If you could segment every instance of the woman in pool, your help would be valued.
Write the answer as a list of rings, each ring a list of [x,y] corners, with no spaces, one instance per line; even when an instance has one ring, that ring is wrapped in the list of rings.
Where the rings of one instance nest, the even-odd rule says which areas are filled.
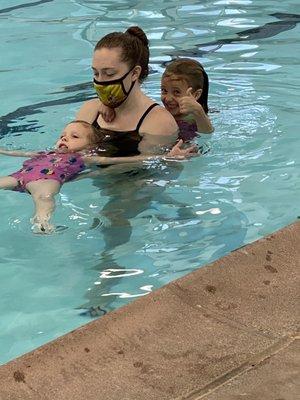
[[[149,51],[148,40],[144,32],[138,27],[130,27],[125,33],[119,32],[113,32],[103,37],[96,45],[94,51],[92,65],[94,76],[94,85],[98,98],[87,101],[78,112],[77,119],[84,120],[107,131],[107,138],[115,149],[114,156],[131,156],[156,152],[160,146],[173,145],[178,136],[178,128],[175,120],[169,112],[143,93],[141,89],[141,84],[148,75]],[[104,105],[115,111],[107,117],[107,109]],[[194,151],[194,147],[191,147],[190,151]]]
[[[106,131],[106,138],[114,150],[113,156],[119,157],[126,156],[136,156],[140,154],[154,154],[161,151],[161,147],[171,147],[178,138],[178,127],[174,118],[165,108],[157,104],[141,90],[141,84],[149,74],[149,51],[148,40],[144,32],[138,27],[131,27],[125,32],[114,32],[105,36],[96,44],[93,55],[92,66],[94,77],[94,87],[99,97],[85,102],[77,114],[76,118],[84,120]],[[123,173],[111,174],[107,182],[101,179],[94,181],[94,185],[98,186],[108,199],[102,210],[102,214],[110,223],[101,226],[105,245],[98,264],[94,267],[98,271],[107,268],[120,268],[115,250],[129,241],[132,230],[130,220],[143,211],[149,209],[152,201],[174,204],[174,200],[164,193],[165,189],[160,183],[161,179],[166,182],[176,180],[182,169],[182,165],[178,163],[166,164],[162,166],[158,165],[149,167],[135,168]],[[89,301],[83,308],[101,305],[110,301],[108,297],[101,297],[101,291],[105,291],[105,284],[88,292]],[[185,149],[180,149],[181,141],[174,150],[176,154],[185,156],[195,151],[195,145]],[[180,204],[178,214],[187,214],[189,209]],[[93,226],[94,229],[99,222],[95,219]],[[113,113],[107,114],[108,109],[113,109]]]

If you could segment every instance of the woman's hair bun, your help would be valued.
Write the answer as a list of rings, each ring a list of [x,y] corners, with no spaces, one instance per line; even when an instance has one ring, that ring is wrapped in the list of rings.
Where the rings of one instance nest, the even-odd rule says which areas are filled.
[[[136,37],[146,46],[150,45],[147,37],[145,33],[140,27],[136,26],[132,26],[127,29],[125,33],[129,34]]]

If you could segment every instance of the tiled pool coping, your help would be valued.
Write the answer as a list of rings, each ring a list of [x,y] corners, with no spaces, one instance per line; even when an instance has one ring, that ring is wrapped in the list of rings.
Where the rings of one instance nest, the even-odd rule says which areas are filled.
[[[296,379],[297,361],[299,370],[299,350],[297,358],[295,351],[299,345],[297,339],[297,324],[299,308],[300,223],[295,223],[261,240],[237,250],[215,262],[163,287],[155,292],[105,316],[5,365],[0,368],[0,400],[7,400],[49,400],[149,400],[182,399],[231,400],[235,399],[272,400],[276,399],[293,400],[297,397]]]

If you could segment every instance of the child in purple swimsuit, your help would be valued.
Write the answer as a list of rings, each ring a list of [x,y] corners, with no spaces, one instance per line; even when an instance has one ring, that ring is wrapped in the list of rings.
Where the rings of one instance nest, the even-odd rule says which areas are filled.
[[[52,233],[54,228],[49,221],[55,207],[55,195],[59,192],[61,187],[64,182],[84,177],[91,177],[99,175],[99,171],[88,173],[84,175],[81,174],[86,168],[92,165],[108,165],[129,163],[161,158],[165,158],[165,156],[145,156],[121,157],[109,157],[111,152],[110,143],[107,143],[105,131],[97,129],[85,121],[77,120],[66,125],[53,151],[45,152],[31,152],[13,151],[0,149],[0,154],[19,157],[32,157],[23,163],[22,168],[16,172],[4,177],[0,177],[0,189],[9,189],[24,192],[28,192],[32,196],[35,206],[35,214],[31,221],[33,224],[33,231],[36,233]],[[166,156],[169,159],[181,159],[191,156],[189,149],[185,150],[180,148],[180,144],[176,144]]]
[[[198,137],[198,133],[203,133],[208,134],[213,132],[213,127],[207,114],[208,110],[207,104],[209,83],[207,75],[202,65],[198,62],[194,60],[186,58],[182,58],[174,61],[167,65],[166,69],[163,74],[161,82],[161,99],[165,107],[174,117],[179,127],[179,137],[184,143]]]

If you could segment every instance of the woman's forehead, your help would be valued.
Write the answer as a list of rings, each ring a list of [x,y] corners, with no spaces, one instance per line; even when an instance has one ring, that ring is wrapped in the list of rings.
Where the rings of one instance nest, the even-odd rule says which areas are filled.
[[[96,69],[100,68],[102,69],[106,68],[108,69],[110,68],[114,68],[122,66],[123,64],[126,65],[121,59],[122,50],[120,47],[108,48],[104,47],[99,49],[98,49],[94,52],[92,64],[92,67]]]

